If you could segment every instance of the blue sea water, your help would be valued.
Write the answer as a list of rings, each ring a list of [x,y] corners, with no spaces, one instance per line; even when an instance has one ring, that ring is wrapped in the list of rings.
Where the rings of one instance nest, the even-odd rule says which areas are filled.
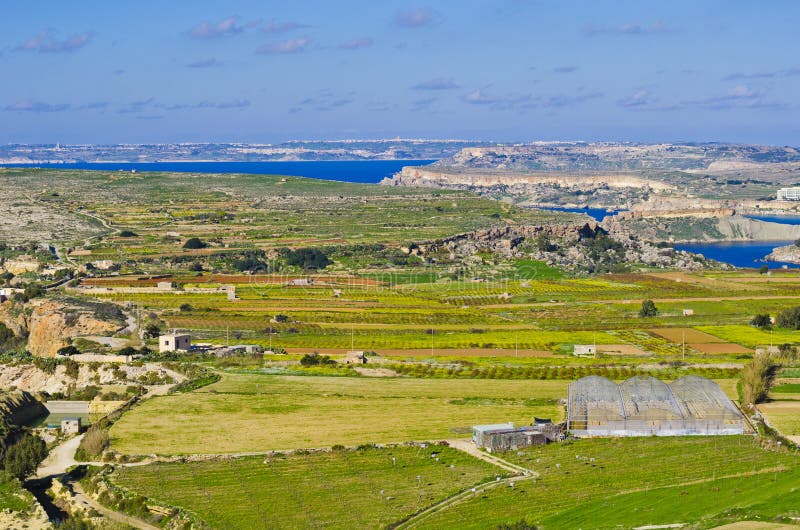
[[[773,216],[746,216],[749,218],[762,221],[782,224],[795,225],[800,225],[800,216],[791,216],[775,215]]]
[[[763,261],[765,256],[778,246],[784,246],[792,243],[792,241],[747,241],[743,242],[724,242],[676,244],[674,249],[698,253],[708,258],[740,267],[758,268],[765,264],[771,269],[780,268],[785,265],[791,268],[800,268],[800,265],[780,262],[769,262]]]
[[[598,221],[602,221],[605,216],[615,215],[620,212],[617,210],[608,210],[600,208],[577,208],[555,207],[538,207],[539,209],[553,211],[558,211],[585,214]]]
[[[405,166],[416,166],[430,164],[436,160],[361,160],[357,161],[293,161],[239,162],[165,162],[143,163],[89,163],[51,164],[9,164],[1,167],[35,167],[48,168],[115,171],[120,170],[181,172],[204,173],[227,173],[266,174],[296,176],[318,179],[359,183],[379,183],[384,177],[389,177],[400,171]]]

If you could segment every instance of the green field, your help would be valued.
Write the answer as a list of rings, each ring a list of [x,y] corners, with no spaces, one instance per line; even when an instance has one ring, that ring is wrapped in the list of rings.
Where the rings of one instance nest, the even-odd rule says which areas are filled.
[[[524,520],[545,528],[632,528],[636,526],[682,523],[704,528],[742,519],[782,520],[799,515],[800,463],[795,455],[761,449],[750,436],[710,437],[591,439],[505,453],[501,457],[537,472],[538,476],[478,492],[431,515],[411,518],[411,527],[438,528],[491,528]],[[468,490],[481,481],[503,475],[501,470],[450,448],[431,446],[357,450],[189,463],[164,463],[116,469],[111,481],[127,490],[194,514],[215,528],[271,527],[280,521],[280,527],[378,528],[394,524],[458,492]]]
[[[126,489],[159,502],[187,510],[215,528],[236,529],[267,528],[379,528],[402,519],[440,499],[499,475],[499,469],[448,447],[430,446],[426,448],[414,447],[399,447],[298,455],[235,459],[217,462],[161,464],[117,469],[111,480]]]
[[[738,507],[754,507],[766,501],[763,514],[798,516],[797,492],[800,486],[800,461],[796,455],[762,450],[750,436],[724,437],[631,438],[627,439],[590,439],[506,453],[504,458],[539,472],[541,476],[534,481],[521,481],[514,486],[490,490],[422,521],[420,526],[427,528],[487,528],[522,520],[548,528],[615,528],[618,523],[626,528],[650,524],[697,523],[707,521],[725,521],[729,510]],[[682,498],[687,505],[685,510],[677,500]]]
[[[510,381],[436,380],[401,378],[322,377],[301,377],[226,373],[220,382],[188,394],[178,394],[150,399],[128,412],[111,429],[112,449],[125,454],[172,454],[262,452],[285,449],[329,447],[336,444],[351,446],[368,443],[438,440],[468,436],[470,427],[475,424],[512,421],[518,424],[529,424],[534,416],[560,419],[564,409],[556,401],[566,395],[567,381]]]

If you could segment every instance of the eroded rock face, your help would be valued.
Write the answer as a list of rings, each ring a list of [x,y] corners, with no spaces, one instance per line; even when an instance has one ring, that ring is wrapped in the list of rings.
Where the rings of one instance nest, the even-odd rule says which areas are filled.
[[[0,303],[0,321],[13,332],[16,336],[23,337],[27,336],[28,324],[28,316],[23,304],[14,302],[9,300]]]
[[[775,248],[770,254],[766,256],[766,261],[772,261],[794,263],[800,263],[800,247],[793,244],[791,245],[783,246]]]
[[[88,335],[101,335],[118,331],[122,327],[119,322],[97,319],[91,310],[84,308],[72,306],[53,300],[38,303],[34,308],[28,322],[28,349],[33,355],[45,357],[54,357],[59,349],[67,345],[67,339],[74,337]]]

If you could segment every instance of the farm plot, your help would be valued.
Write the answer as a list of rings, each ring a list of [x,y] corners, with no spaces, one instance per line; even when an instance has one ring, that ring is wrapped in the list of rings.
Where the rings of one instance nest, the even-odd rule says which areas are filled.
[[[758,405],[758,409],[764,414],[770,424],[784,435],[792,437],[800,437],[800,401],[774,401]]]
[[[725,343],[723,339],[692,328],[658,328],[649,330],[652,333],[674,343],[679,343],[683,342],[696,344],[717,343]]]
[[[589,439],[502,454],[505,459],[541,473],[538,479],[484,492],[422,521],[418,526],[426,528],[489,528],[521,521],[549,528],[578,528],[577,520],[587,527],[613,528],[617,522],[624,522],[625,527],[652,524],[688,523],[708,518],[721,517],[723,512],[740,504],[747,495],[721,495],[719,491],[743,490],[768,492],[777,485],[782,493],[789,493],[800,484],[799,458],[793,454],[762,450],[750,436],[704,437]],[[687,513],[687,519],[662,519],[676,503],[646,510],[629,520],[619,521],[616,514],[620,506],[616,501],[622,495],[648,492],[647,498],[657,505],[659,499],[672,499],[669,495],[660,496],[661,488],[670,488],[676,498],[684,497],[679,493],[696,484],[705,484],[697,500],[700,509]],[[741,479],[733,489],[715,482],[726,477]],[[590,522],[582,523],[589,514],[595,516]],[[789,506],[783,509],[791,514]]]
[[[529,424],[534,416],[561,419],[564,410],[556,401],[566,395],[568,381],[517,381],[427,380],[403,378],[379,379],[348,377],[301,377],[224,373],[221,381],[192,393],[171,395],[148,400],[124,415],[111,429],[112,449],[129,454],[171,454],[261,452],[284,449],[328,447],[337,444],[353,446],[365,443],[385,443],[412,440],[437,440],[464,436],[474,424],[512,421],[518,424]]]
[[[448,447],[430,446],[426,448],[415,447],[369,448],[360,450],[298,455],[235,459],[227,461],[159,464],[118,469],[111,479],[118,485],[159,502],[183,508],[197,515],[213,528],[239,529],[262,528],[383,528],[439,500],[497,475],[499,470],[491,465]]]
[[[800,343],[800,331],[795,331],[783,329],[775,329],[771,331],[759,329],[746,325],[720,325],[718,326],[698,326],[697,329],[717,336],[731,343],[740,344],[747,347],[753,348],[764,345],[788,343],[793,344]]]

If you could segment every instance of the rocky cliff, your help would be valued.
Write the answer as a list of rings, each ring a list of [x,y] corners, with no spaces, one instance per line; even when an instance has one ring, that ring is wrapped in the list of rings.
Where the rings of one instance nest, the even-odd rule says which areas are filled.
[[[766,261],[774,261],[800,264],[800,247],[793,244],[791,245],[783,246],[775,248],[770,254],[766,256]]]
[[[420,167],[406,166],[397,174],[382,181],[382,185],[451,188],[491,188],[500,186],[511,187],[518,191],[540,186],[595,189],[599,187],[626,188],[658,191],[671,190],[672,186],[663,182],[626,174],[614,173],[588,174],[566,174],[528,171],[524,172],[492,169],[470,169],[439,167]]]
[[[682,242],[705,241],[749,241],[753,240],[772,241],[794,240],[800,238],[800,226],[768,222],[737,215],[727,215],[727,210],[713,211],[685,212],[632,212],[604,219],[604,226],[615,233],[636,233],[639,237],[652,241]]]
[[[28,331],[28,349],[33,355],[45,357],[54,357],[59,349],[67,345],[67,339],[74,337],[86,335],[101,335],[115,332],[122,327],[120,321],[111,321],[98,318],[94,312],[82,306],[72,306],[61,302],[48,300],[38,305],[34,308],[29,320]]]
[[[19,302],[7,301],[0,303],[0,320],[18,336],[28,338],[27,348],[33,355],[45,357],[54,357],[59,349],[67,345],[69,338],[87,335],[102,335],[115,332],[124,327],[123,316],[119,309],[112,305],[74,300],[55,300],[37,299],[23,305]]]

